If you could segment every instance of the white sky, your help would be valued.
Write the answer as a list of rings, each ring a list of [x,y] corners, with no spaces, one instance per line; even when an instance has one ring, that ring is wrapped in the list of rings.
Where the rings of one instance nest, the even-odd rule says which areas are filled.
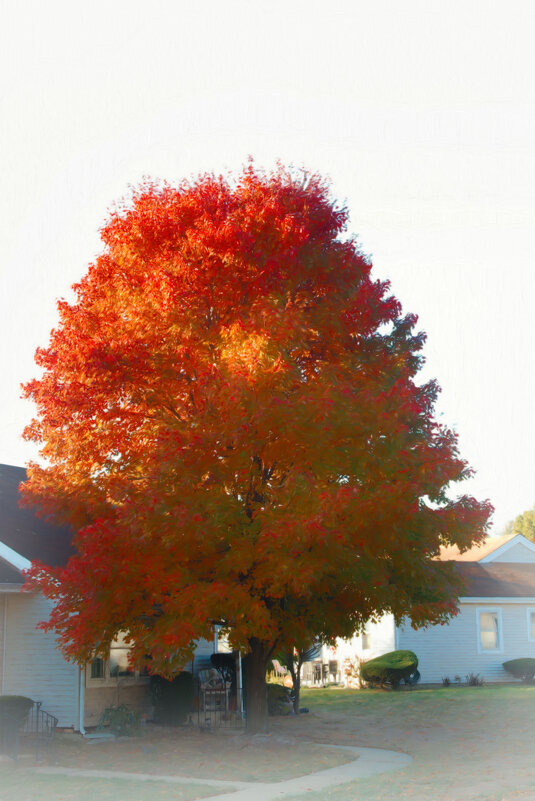
[[[532,462],[535,456],[533,341],[535,166],[535,76],[532,57],[535,26],[534,2],[459,0],[324,1],[170,0],[58,1],[4,0],[0,36],[0,248],[1,304],[0,462],[23,465],[36,455],[33,447],[21,441],[20,433],[32,414],[32,405],[19,399],[19,384],[36,374],[32,356],[57,321],[55,299],[67,294],[101,248],[98,232],[110,206],[146,175],[173,181],[205,170],[239,169],[251,153],[259,166],[271,167],[277,158],[330,176],[335,196],[349,203],[352,229],[373,259],[375,276],[389,279],[405,310],[415,312],[428,335],[426,377],[436,377],[443,389],[437,413],[459,432],[461,453],[477,471],[477,477],[459,488],[496,505],[495,530],[535,502]]]

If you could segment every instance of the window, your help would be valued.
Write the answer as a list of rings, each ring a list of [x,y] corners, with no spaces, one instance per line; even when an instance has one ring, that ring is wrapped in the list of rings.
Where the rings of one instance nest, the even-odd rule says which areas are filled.
[[[527,608],[527,617],[528,639],[530,641],[535,641],[535,608]]]
[[[125,635],[119,634],[110,647],[109,666],[109,672],[111,677],[117,677],[132,676],[133,672],[128,664],[128,656],[129,646],[125,642]]]
[[[117,680],[127,678],[133,680],[146,677],[148,675],[146,671],[133,671],[128,664],[128,656],[129,646],[125,641],[126,634],[119,634],[112,643],[110,648],[108,660],[100,657],[93,659],[86,674],[89,682],[97,682],[101,684],[114,684]]]
[[[100,658],[97,658],[92,661],[90,669],[90,679],[100,679],[105,678],[105,670],[106,664],[104,660]]]
[[[502,640],[502,630],[501,609],[477,609],[478,635],[478,651],[481,653],[500,653],[503,651]]]

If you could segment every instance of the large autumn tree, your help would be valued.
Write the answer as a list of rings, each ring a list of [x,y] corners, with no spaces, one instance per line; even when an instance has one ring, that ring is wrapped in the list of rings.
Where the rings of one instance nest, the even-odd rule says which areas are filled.
[[[36,351],[42,376],[26,385],[25,392],[37,405],[37,416],[24,435],[42,446],[45,467],[31,464],[23,495],[45,515],[74,526],[78,552],[63,570],[34,565],[29,582],[55,602],[48,626],[55,629],[65,654],[81,663],[105,652],[118,630],[129,633],[134,663],[149,662],[150,670],[172,676],[191,658],[196,638],[210,637],[214,624],[222,625],[233,646],[248,654],[248,722],[253,731],[266,727],[265,668],[274,651],[305,647],[314,639],[350,635],[379,614],[409,615],[415,626],[445,621],[454,610],[456,584],[448,565],[432,559],[442,543],[467,547],[483,536],[491,505],[463,496],[451,501],[448,489],[471,472],[458,453],[456,435],[433,419],[436,383],[417,384],[424,334],[415,332],[416,316],[403,314],[387,283],[371,279],[371,265],[345,230],[348,213],[334,203],[322,178],[279,169],[266,175],[249,165],[235,179],[206,175],[177,187],[145,182],[102,228],[103,251],[75,289],[74,303],[59,302],[59,321],[47,348]]]

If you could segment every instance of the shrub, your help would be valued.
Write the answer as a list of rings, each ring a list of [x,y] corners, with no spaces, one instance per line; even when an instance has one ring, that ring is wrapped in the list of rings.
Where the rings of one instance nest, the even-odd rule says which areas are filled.
[[[395,689],[399,686],[400,681],[408,678],[415,673],[418,665],[418,660],[416,656],[412,651],[406,650],[397,650],[380,656],[361,665],[360,671],[362,677],[366,682],[383,686],[388,684]]]
[[[187,671],[182,671],[173,680],[169,681],[160,676],[151,676],[151,695],[154,708],[154,721],[164,725],[181,725],[187,722],[193,709],[194,691],[193,675]]]
[[[442,677],[442,683],[444,687],[449,687],[451,683],[451,682],[450,678],[446,676],[447,677]]]
[[[532,681],[535,675],[535,658],[517,658],[519,659],[510,660],[502,664],[505,670],[516,678],[521,679],[527,682]]]
[[[280,684],[268,683],[266,685],[267,689],[268,709],[269,715],[288,715],[293,713],[293,705],[290,690]]]
[[[130,711],[124,704],[121,705],[108,707],[103,712],[100,718],[97,728],[100,729],[107,728],[115,734],[119,736],[127,736],[138,732],[140,725],[140,711]]]
[[[466,683],[470,686],[485,686],[485,681],[479,674],[475,674],[472,672],[468,674],[467,673],[466,677]]]
[[[0,697],[0,719],[5,716],[9,720],[18,722],[22,725],[26,720],[30,710],[33,704],[33,700],[27,697],[14,695],[4,695]]]

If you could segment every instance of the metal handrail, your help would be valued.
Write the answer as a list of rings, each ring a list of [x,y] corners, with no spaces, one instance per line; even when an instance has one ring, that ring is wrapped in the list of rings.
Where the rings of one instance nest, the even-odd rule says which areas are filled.
[[[58,718],[42,709],[41,708],[42,702],[35,702],[31,708],[28,717],[22,729],[22,733],[35,738],[36,754],[36,759],[39,759],[39,746],[43,744],[46,748],[53,742],[58,722]]]

